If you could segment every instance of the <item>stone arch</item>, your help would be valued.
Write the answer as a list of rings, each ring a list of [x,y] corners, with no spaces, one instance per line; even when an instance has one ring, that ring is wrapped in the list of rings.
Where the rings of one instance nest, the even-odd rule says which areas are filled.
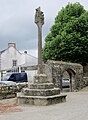
[[[62,80],[63,74],[66,70],[67,71],[70,77],[70,90],[73,91],[76,89],[78,89],[82,88],[83,78],[83,66],[79,64],[75,63],[66,62],[60,61],[49,61],[47,62],[50,67],[51,65],[52,71],[52,80],[55,86],[56,87],[60,87],[62,91]],[[73,82],[72,77],[74,77],[74,81]]]
[[[75,75],[76,75],[76,71],[71,68],[64,69],[62,73],[62,80],[63,78],[68,78],[70,80],[70,91],[72,91],[73,88],[73,86],[75,82]],[[68,76],[66,76],[66,74],[64,75],[64,73],[66,73],[67,72]],[[61,82],[62,83],[62,82]],[[62,85],[62,84],[61,85]],[[62,86],[61,87],[62,87]]]

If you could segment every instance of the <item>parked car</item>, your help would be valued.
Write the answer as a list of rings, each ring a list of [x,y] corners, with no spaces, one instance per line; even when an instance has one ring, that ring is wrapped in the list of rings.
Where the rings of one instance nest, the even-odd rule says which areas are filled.
[[[10,81],[0,81],[0,86],[5,85],[11,86],[9,85],[13,86],[16,86],[16,82]]]
[[[63,78],[62,81],[62,86],[63,88],[67,88],[68,87],[69,89],[70,85],[70,79],[68,78]]]
[[[1,80],[2,81],[12,81],[17,83],[28,82],[27,73],[26,72],[16,73],[18,72],[14,73],[9,73],[4,76]]]

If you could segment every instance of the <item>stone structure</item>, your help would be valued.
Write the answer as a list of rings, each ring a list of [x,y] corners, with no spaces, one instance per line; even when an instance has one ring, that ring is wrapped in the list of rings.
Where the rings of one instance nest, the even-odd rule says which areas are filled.
[[[28,88],[23,88],[22,92],[17,95],[18,104],[19,103],[23,104],[26,103],[24,104],[37,105],[47,105],[54,104],[62,102],[65,102],[66,100],[66,95],[62,95],[60,94],[60,90],[59,88],[55,88],[53,82],[52,84],[52,79],[51,74],[49,70],[49,66],[47,71],[46,67],[47,69],[46,65],[42,65],[42,26],[44,23],[44,15],[42,11],[41,12],[40,7],[36,9],[35,20],[36,25],[37,23],[38,29],[38,73],[35,77],[34,75],[34,83],[30,84]]]
[[[22,93],[18,93],[17,98],[18,103],[21,104],[37,105],[49,105],[58,103],[65,102],[66,100],[66,95],[60,94],[60,90],[59,88],[55,88],[53,83],[51,81],[53,80],[50,78],[50,74],[48,77],[47,75],[43,73],[44,74],[38,74],[35,76],[34,77],[34,83],[30,84],[28,88],[23,88],[21,92]],[[43,65],[43,71],[47,72],[45,71],[47,71],[46,67],[47,69],[46,65]]]
[[[84,77],[88,77],[88,65],[87,65],[83,67],[83,71]]]
[[[47,62],[48,66],[52,67],[51,68],[52,74],[51,72],[53,81],[52,82],[54,83],[55,87],[57,87],[61,88],[62,91],[62,80],[64,72],[67,71],[69,75],[70,83],[70,91],[78,90],[79,89],[83,88],[84,84],[83,79],[83,66],[79,64],[75,63],[66,62],[58,61],[49,61]]]
[[[83,84],[84,82],[83,87],[84,87],[88,86],[88,77],[83,77]]]
[[[33,105],[46,105],[55,104],[61,102],[65,102],[66,100],[66,95],[64,95],[60,94],[60,90],[62,90],[62,80],[64,72],[67,71],[69,75],[70,81],[70,91],[76,91],[82,89],[84,86],[84,82],[86,85],[88,82],[86,83],[87,79],[88,80],[86,77],[84,80],[83,75],[83,66],[79,64],[75,63],[66,62],[58,61],[47,61],[47,63],[46,65],[42,65],[42,70],[43,74],[39,74],[34,77],[34,83],[30,84],[31,85],[27,88],[23,88],[22,92],[19,94],[18,95],[18,103],[25,103]]]

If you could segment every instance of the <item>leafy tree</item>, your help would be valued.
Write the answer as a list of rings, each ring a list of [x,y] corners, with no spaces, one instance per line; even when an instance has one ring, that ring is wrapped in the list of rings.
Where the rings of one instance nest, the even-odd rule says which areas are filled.
[[[50,32],[46,37],[45,39],[45,43],[44,47],[42,51],[43,60],[46,61],[49,59],[52,60],[58,60],[74,62],[81,63],[79,64],[86,65],[88,62],[88,13],[80,3],[73,3],[75,4],[68,3],[68,4],[65,8],[63,7],[59,13],[58,11],[58,14],[55,19],[54,25],[51,27]]]

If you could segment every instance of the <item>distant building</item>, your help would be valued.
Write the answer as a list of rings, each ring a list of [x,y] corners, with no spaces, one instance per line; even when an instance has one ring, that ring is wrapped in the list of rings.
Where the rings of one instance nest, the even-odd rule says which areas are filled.
[[[27,66],[25,67],[29,66],[33,66],[37,65],[38,58],[37,60],[37,58],[33,56],[28,54],[27,51],[24,51],[24,53],[19,52],[16,48],[16,44],[14,43],[8,43],[8,47],[5,49],[1,51],[0,52],[0,71],[4,71],[15,68],[21,66],[25,66],[23,67]]]

